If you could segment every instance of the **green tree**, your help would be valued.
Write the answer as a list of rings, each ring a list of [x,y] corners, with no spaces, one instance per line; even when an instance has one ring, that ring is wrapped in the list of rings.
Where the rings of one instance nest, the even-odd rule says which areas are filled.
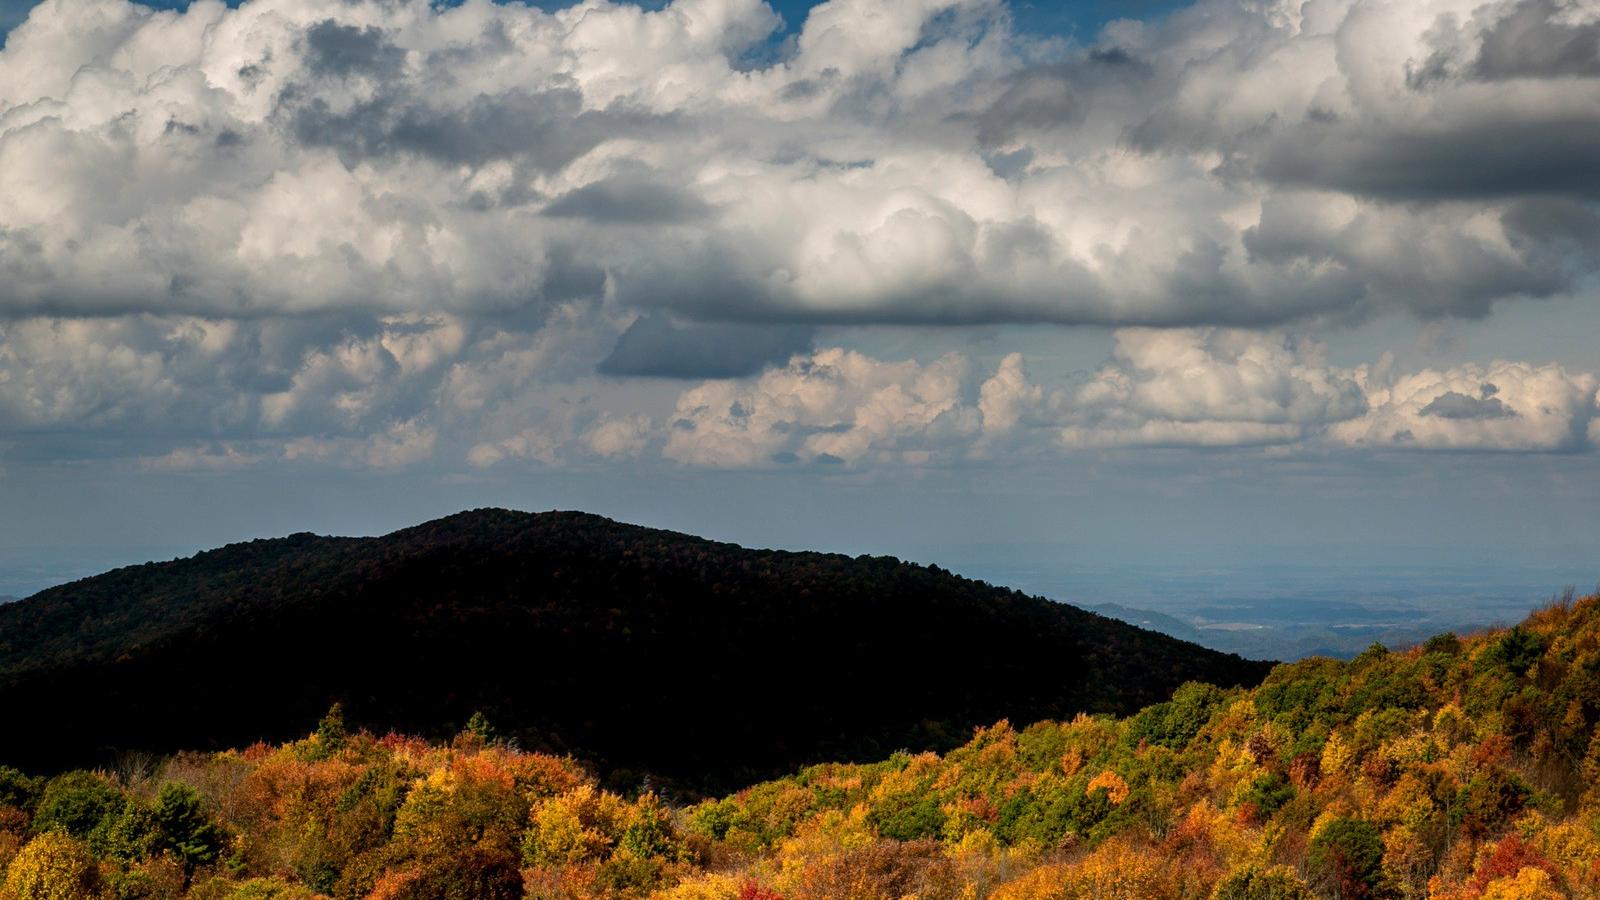
[[[1461,649],[1461,643],[1458,637],[1453,633],[1445,632],[1429,638],[1423,645],[1424,652],[1429,654],[1440,653],[1450,655],[1457,655]]]
[[[1340,900],[1361,900],[1392,897],[1382,869],[1383,845],[1379,829],[1371,822],[1355,818],[1340,818],[1328,823],[1313,838],[1308,849],[1307,864],[1314,885],[1323,895]]]
[[[348,737],[348,733],[342,705],[335,701],[324,716],[318,723],[314,736],[319,748],[328,753],[341,749]]]
[[[1502,666],[1516,676],[1521,677],[1542,657],[1544,650],[1544,641],[1538,633],[1518,625],[1508,630],[1484,651],[1484,659],[1491,664]]]
[[[685,848],[673,825],[668,811],[652,793],[638,799],[633,820],[624,831],[618,843],[619,848],[637,859],[662,859],[674,861],[685,853]]]
[[[156,833],[156,849],[171,853],[182,862],[186,870],[215,861],[223,848],[225,836],[221,828],[210,821],[203,811],[200,795],[186,784],[168,781],[162,788],[153,806],[152,817]]]
[[[481,746],[489,746],[498,742],[499,736],[485,715],[480,711],[475,711],[469,718],[461,734],[474,740]]]
[[[44,788],[34,817],[33,828],[38,833],[60,828],[80,840],[107,829],[123,811],[126,801],[121,792],[103,778],[87,771],[72,771],[50,780]]]
[[[1211,685],[1189,681],[1178,688],[1170,701],[1148,707],[1129,721],[1127,741],[1134,745],[1143,742],[1180,750],[1196,737],[1225,699],[1225,692]]]
[[[896,840],[907,841],[939,836],[945,824],[946,816],[936,798],[916,795],[895,795],[884,800],[868,812],[867,820],[882,836]]]
[[[1314,900],[1310,890],[1290,868],[1283,866],[1264,869],[1251,865],[1232,872],[1220,881],[1211,895],[1211,900]]]
[[[13,768],[0,765],[0,807],[9,806],[26,810],[32,808],[38,797],[43,780],[37,777],[29,776]]]
[[[1253,806],[1259,819],[1265,820],[1295,797],[1295,788],[1283,775],[1276,772],[1267,772],[1256,777],[1241,799],[1241,803]]]
[[[1456,820],[1467,833],[1474,836],[1484,836],[1499,830],[1523,809],[1532,793],[1515,776],[1496,768],[1475,774],[1458,792],[1452,812]]]

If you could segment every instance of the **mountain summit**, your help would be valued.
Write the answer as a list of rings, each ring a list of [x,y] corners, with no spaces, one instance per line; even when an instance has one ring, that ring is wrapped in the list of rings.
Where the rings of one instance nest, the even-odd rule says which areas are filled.
[[[302,535],[236,544],[180,560],[128,567],[45,591],[0,608],[0,700],[11,737],[0,746],[0,761],[39,769],[105,761],[119,752],[221,747],[297,735],[336,701],[353,725],[439,735],[456,730],[476,711],[524,746],[570,752],[611,771],[650,772],[709,787],[741,783],[820,759],[869,759],[902,748],[949,748],[969,738],[972,727],[1007,718],[1018,723],[1088,712],[1128,713],[1164,699],[1184,681],[1254,685],[1269,668],[1058,603],[891,558],[750,549],[574,512],[469,511],[372,539]]]

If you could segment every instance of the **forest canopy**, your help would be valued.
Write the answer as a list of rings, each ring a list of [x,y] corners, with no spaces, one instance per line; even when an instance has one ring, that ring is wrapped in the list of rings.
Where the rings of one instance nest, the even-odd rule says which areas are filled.
[[[947,753],[899,752],[870,763],[826,763],[699,802],[674,802],[645,784],[613,791],[575,759],[520,749],[481,714],[447,743],[353,729],[335,708],[303,739],[216,752],[127,760],[121,767],[40,777],[0,768],[0,898],[224,898],[228,899],[660,897],[664,900],[920,897],[1270,900],[1595,898],[1600,890],[1600,597],[1546,608],[1515,628],[1461,637],[1446,635],[1400,653],[1376,646],[1349,663],[1317,658],[1279,666],[1255,689],[1189,683],[1132,716],[1084,715],[1029,724],[993,723]]]

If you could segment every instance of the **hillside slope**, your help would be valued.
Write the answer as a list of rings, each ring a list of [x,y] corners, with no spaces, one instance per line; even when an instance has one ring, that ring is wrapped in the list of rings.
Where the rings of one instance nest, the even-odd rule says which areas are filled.
[[[1268,667],[1134,628],[1088,612],[891,559],[753,550],[580,514],[479,510],[367,540],[306,535],[234,545],[184,560],[126,568],[47,591],[0,609],[0,701],[9,725],[0,760],[36,769],[101,761],[118,751],[217,747],[296,735],[338,700],[354,725],[432,735],[447,734],[479,710],[527,747],[577,753],[610,769],[644,770],[711,786],[741,782],[819,759],[867,759],[897,750],[954,746],[977,724],[1001,718],[1030,721],[1088,711],[1129,712],[1162,698],[1181,682],[1255,683]]]
[[[184,754],[149,766],[40,779],[0,767],[0,897],[144,898],[148,900],[519,900],[524,897],[683,900],[836,900],[911,896],[935,900],[1597,900],[1600,889],[1600,599],[1545,609],[1514,629],[1436,638],[1402,653],[1374,647],[1348,663],[1320,658],[1277,667],[1258,688],[1226,690],[1194,683],[1136,714],[978,728],[967,743],[942,755],[900,753],[864,764],[826,763],[691,806],[673,806],[652,792],[608,792],[574,761],[509,747],[480,719],[446,743],[354,732],[330,715],[305,739],[211,754]]]
[[[899,755],[872,765],[821,765],[692,809],[684,826],[752,859],[737,877],[791,898],[830,896],[839,885],[872,885],[865,894],[1023,898],[1212,898],[1218,900],[1586,898],[1600,894],[1600,597],[1542,609],[1517,627],[1461,637],[1445,634],[1398,654],[1376,645],[1349,662],[1315,658],[1278,666],[1258,688],[1230,691],[1186,684],[1171,699],[1127,718],[1085,717],[1015,729],[1002,722],[946,755]],[[679,897],[716,896],[717,874],[683,885]]]

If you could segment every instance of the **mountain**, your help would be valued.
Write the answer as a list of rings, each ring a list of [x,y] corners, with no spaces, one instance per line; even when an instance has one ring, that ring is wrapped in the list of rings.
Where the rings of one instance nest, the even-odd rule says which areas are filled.
[[[1182,640],[1252,659],[1296,660],[1318,655],[1349,660],[1376,643],[1393,648],[1410,647],[1444,631],[1474,631],[1490,626],[1487,622],[1466,619],[1444,627],[1424,610],[1348,610],[1351,604],[1322,601],[1272,601],[1239,605],[1256,607],[1237,616],[1247,621],[1227,621],[1216,616],[1216,610],[1197,610],[1188,621],[1173,615],[1111,602],[1086,606],[1093,612]],[[1344,607],[1341,612],[1349,621],[1325,621],[1329,607]],[[1291,608],[1299,620],[1285,621],[1270,614]]]
[[[1256,687],[1225,690],[1193,682],[1131,716],[991,724],[945,753],[897,753],[867,763],[821,763],[723,796],[684,805],[651,790],[611,791],[577,761],[510,747],[479,719],[445,743],[355,731],[331,714],[307,737],[277,745],[131,761],[114,772],[68,772],[46,779],[0,766],[0,898],[187,900],[580,900],[830,900],[880,898],[1038,900],[1596,900],[1600,892],[1600,597],[1554,604],[1510,629],[1439,635],[1400,653],[1373,646],[1348,662],[1319,657],[1278,666]]]
[[[889,558],[748,549],[572,512],[477,510],[372,539],[305,535],[236,544],[181,560],[128,567],[49,590],[0,608],[0,703],[7,725],[0,761],[37,771],[104,762],[121,752],[216,748],[295,736],[338,701],[352,725],[443,737],[478,711],[525,747],[574,753],[610,772],[649,772],[708,788],[742,783],[821,759],[869,759],[900,749],[949,748],[966,739],[976,724],[1069,717],[1080,711],[1127,713],[1165,698],[1184,681],[1254,685],[1269,668],[1067,606]]]
[[[1089,610],[1108,617],[1183,640],[1199,644],[1205,636],[1200,629],[1176,617],[1166,614],[1116,603],[1102,603],[1088,606]]]

